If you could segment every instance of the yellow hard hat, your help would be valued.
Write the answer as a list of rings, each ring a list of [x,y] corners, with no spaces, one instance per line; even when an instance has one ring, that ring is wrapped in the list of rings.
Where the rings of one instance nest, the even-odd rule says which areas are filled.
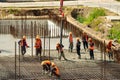
[[[73,33],[71,32],[68,34],[71,35]]]
[[[40,36],[38,35],[37,34],[36,39],[40,39]]]
[[[24,34],[23,39],[26,39],[26,36]]]
[[[80,40],[79,36],[78,38],[77,36],[76,40]]]
[[[55,66],[55,63],[53,62],[50,64],[53,66]]]

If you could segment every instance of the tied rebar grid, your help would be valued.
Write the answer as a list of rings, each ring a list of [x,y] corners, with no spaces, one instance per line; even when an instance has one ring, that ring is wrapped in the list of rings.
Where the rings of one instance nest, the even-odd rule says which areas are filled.
[[[60,61],[55,58],[56,56],[57,58],[57,51],[52,51],[51,54],[51,61],[55,62],[59,67],[61,75],[61,79],[64,80],[95,80],[115,80],[119,79],[118,80],[120,79],[119,73],[120,75],[120,64],[119,64],[112,62],[107,62],[106,65],[106,73],[102,72],[101,71],[101,66],[103,66],[104,67],[102,62],[100,61],[96,61],[86,60],[82,59],[78,61],[75,61],[72,59],[68,61],[63,61],[65,60]],[[20,64],[20,77],[19,74],[19,69],[18,64],[19,60],[19,56],[17,54],[17,58],[16,75],[16,79],[18,80],[19,78],[24,80],[25,79],[29,80],[33,79],[37,80],[46,79],[54,79],[57,77],[49,77],[48,74],[44,75],[42,73],[42,66],[41,66],[39,61],[36,57],[26,56],[25,55],[24,59],[25,60],[21,59]],[[0,76],[1,74],[0,78],[1,80],[4,79],[15,79],[15,75],[14,70],[15,70],[14,63],[14,58],[12,57],[0,57],[0,64],[2,64],[4,65],[0,65],[0,71],[1,69]],[[65,50],[65,55],[68,57],[70,57],[74,55],[73,53],[69,53],[66,51]],[[104,75],[104,79],[103,77],[103,73]],[[49,52],[49,51],[50,50],[46,51]]]

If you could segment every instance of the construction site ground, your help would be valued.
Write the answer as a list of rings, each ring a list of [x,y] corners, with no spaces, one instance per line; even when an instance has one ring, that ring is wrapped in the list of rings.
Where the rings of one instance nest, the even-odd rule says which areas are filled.
[[[105,62],[103,59],[100,52],[96,50],[94,51],[95,53],[95,58],[94,60],[90,60],[89,55],[89,51],[85,52],[84,50],[81,50],[81,59],[78,59],[78,57],[75,49],[72,53],[67,50],[64,50],[65,55],[68,60],[66,62],[63,58],[60,60],[58,60],[58,54],[56,50],[51,50],[53,51],[50,51],[50,60],[52,61],[59,67],[61,76],[60,80],[120,80],[120,64],[117,63],[112,60],[110,62],[107,57]],[[20,64],[19,61],[19,57],[17,54],[16,69],[16,80],[56,80],[58,79],[54,76],[49,76],[49,74],[43,74],[42,71],[42,66],[40,65],[41,61],[40,61],[39,57],[29,55],[25,54],[25,56],[20,56]],[[15,57],[13,56],[4,56],[0,55],[0,80],[15,80]],[[47,50],[45,53],[46,56],[42,56],[42,60],[48,59],[49,58],[48,53],[49,53]]]

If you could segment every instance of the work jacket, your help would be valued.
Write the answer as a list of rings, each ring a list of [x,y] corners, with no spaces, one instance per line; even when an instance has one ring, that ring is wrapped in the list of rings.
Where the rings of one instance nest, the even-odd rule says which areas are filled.
[[[89,49],[92,50],[94,50],[94,43],[93,42],[90,42],[89,46],[90,45]]]
[[[41,39],[37,39],[39,40],[36,40],[35,44],[35,48],[42,48],[42,44]]]
[[[27,46],[26,47],[28,46],[26,41],[27,40],[23,39],[19,41],[18,44],[23,47]]]
[[[112,44],[108,44],[107,46],[107,50],[110,51],[111,51]]]
[[[85,33],[82,37],[82,41],[85,42],[83,41],[88,41],[88,35],[86,34],[85,36]]]
[[[69,42],[72,43],[73,42],[73,38],[71,34],[69,37]]]
[[[54,72],[58,75],[60,75],[59,68],[55,65],[53,68]]]

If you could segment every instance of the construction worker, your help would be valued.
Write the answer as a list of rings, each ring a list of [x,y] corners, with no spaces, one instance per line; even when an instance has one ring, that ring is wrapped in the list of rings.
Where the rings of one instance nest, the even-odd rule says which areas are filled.
[[[87,51],[88,47],[88,36],[86,32],[83,32],[82,39],[84,50]]]
[[[52,61],[51,68],[51,76],[54,75],[58,78],[60,78],[60,74],[59,69]]]
[[[49,60],[45,60],[41,62],[41,64],[43,67],[43,71],[41,72],[46,73],[51,71],[51,61]]]
[[[36,38],[35,45],[36,51],[36,55],[37,57],[39,53],[41,58],[42,46],[42,42],[39,35],[37,35]]]
[[[59,54],[59,45],[61,44],[57,43],[56,45],[56,49],[58,52]]]
[[[78,56],[78,59],[81,59],[80,49],[81,43],[79,38],[75,39],[77,40],[76,47],[77,52]]]
[[[62,58],[63,56],[64,60],[67,60],[65,57],[63,49],[64,46],[62,44],[58,43],[57,45],[57,49],[59,53],[60,52],[59,60],[61,60],[61,56]]]
[[[21,46],[21,52],[23,56],[26,52],[26,46],[28,49],[29,45],[28,47],[26,40],[26,36],[22,36],[24,37],[17,43]]]
[[[89,50],[90,52],[89,51],[90,55],[90,59],[93,59],[94,61],[94,44],[91,38],[89,38],[89,43],[90,41],[89,46]]]
[[[112,45],[112,41],[109,41],[109,42],[106,47],[106,51],[108,54],[109,58],[110,59],[108,60],[113,59],[112,48],[111,50]]]
[[[72,32],[70,32],[69,35],[68,39],[69,37],[69,51],[72,52],[73,50],[73,39]]]
[[[60,54],[59,53],[60,53],[59,49],[59,45],[61,44],[57,43],[56,46],[56,50],[58,51],[58,59]]]

